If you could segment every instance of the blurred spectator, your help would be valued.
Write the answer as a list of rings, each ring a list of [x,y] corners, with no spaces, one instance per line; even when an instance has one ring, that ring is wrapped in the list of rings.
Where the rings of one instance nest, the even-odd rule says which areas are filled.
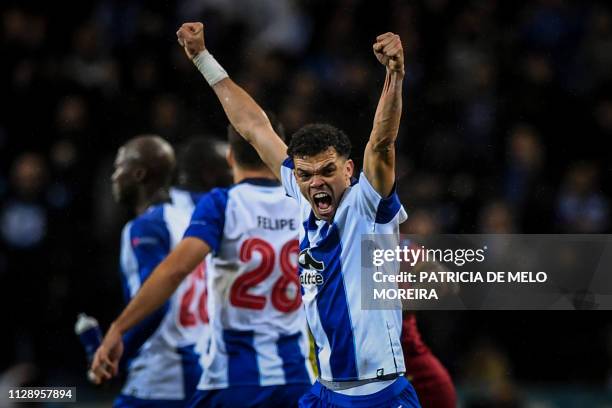
[[[591,162],[576,163],[568,170],[558,199],[557,214],[559,221],[559,226],[563,232],[586,233],[600,233],[608,230],[610,219],[609,200],[602,194],[599,182],[599,172],[597,166]]]
[[[589,21],[587,25],[587,33],[582,43],[585,68],[582,69],[588,69],[588,75],[585,76],[588,82],[587,89],[592,89],[603,83],[609,82],[612,78],[612,15],[609,10],[604,7],[598,6],[591,11]]]
[[[507,234],[516,233],[517,231],[515,222],[511,207],[507,205],[504,201],[493,201],[485,206],[481,211],[479,223],[479,232],[486,234]]]
[[[411,214],[407,221],[400,226],[401,232],[405,234],[415,234],[425,236],[432,235],[441,232],[438,223],[433,214],[426,210],[419,209],[411,213]]]
[[[12,164],[9,192],[0,209],[0,245],[6,249],[7,258],[6,267],[6,274],[0,275],[0,287],[19,293],[19,307],[14,307],[17,300],[10,296],[0,296],[0,306],[4,311],[12,310],[3,316],[3,324],[12,329],[0,339],[0,346],[5,352],[0,355],[0,367],[19,361],[35,361],[41,350],[40,342],[44,342],[44,337],[39,334],[44,331],[46,320],[34,325],[44,316],[42,305],[46,304],[49,264],[44,264],[50,226],[49,209],[46,199],[46,192],[49,175],[47,166],[40,153],[26,152],[19,156]]]
[[[67,77],[86,89],[91,89],[96,88],[106,93],[117,91],[118,85],[117,68],[115,63],[111,58],[107,57],[106,52],[103,48],[105,44],[96,25],[92,22],[86,22],[79,27],[74,34],[72,53],[65,62],[65,67],[64,71]]]
[[[25,153],[14,162],[11,174],[11,194],[0,212],[0,221],[2,237],[9,247],[21,249],[32,249],[40,246],[46,236],[48,223],[45,199],[44,193],[48,177],[48,171],[42,157],[35,153]]]
[[[506,160],[506,167],[504,173],[504,198],[511,207],[517,222],[524,231],[542,232],[532,229],[533,225],[542,224],[549,210],[548,191],[544,173],[545,159],[545,152],[539,135],[532,126],[525,124],[518,124],[512,131],[508,140],[508,144]]]
[[[492,342],[481,339],[473,345],[464,362],[464,386],[467,392],[465,408],[518,408],[524,406],[518,393],[517,387],[512,376],[511,363],[506,355]]]

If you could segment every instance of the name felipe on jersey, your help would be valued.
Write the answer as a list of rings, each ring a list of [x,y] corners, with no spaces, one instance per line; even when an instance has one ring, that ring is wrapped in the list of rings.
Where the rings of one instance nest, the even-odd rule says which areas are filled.
[[[257,221],[258,227],[263,229],[275,231],[278,230],[282,230],[286,228],[290,230],[296,230],[297,228],[295,219],[274,219],[267,217],[261,216],[257,216]]]

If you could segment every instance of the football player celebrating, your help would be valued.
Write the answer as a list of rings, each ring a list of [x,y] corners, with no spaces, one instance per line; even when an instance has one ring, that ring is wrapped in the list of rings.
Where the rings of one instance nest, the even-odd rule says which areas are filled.
[[[95,355],[92,370],[105,381],[115,375],[122,350],[122,334],[144,319],[164,302],[190,271],[208,255],[207,268],[208,301],[211,330],[210,336],[201,343],[203,374],[196,393],[188,406],[221,407],[296,406],[299,399],[312,384],[312,372],[308,358],[309,345],[297,274],[298,231],[297,204],[285,195],[285,191],[251,146],[229,126],[228,132],[230,143],[228,161],[233,169],[235,185],[229,188],[214,189],[199,201],[183,239],[164,261],[158,266],[136,296],[111,326]]]
[[[194,350],[194,346],[208,328],[204,302],[199,301],[205,296],[205,283],[201,263],[190,270],[190,276],[170,294],[169,298],[160,304],[151,315],[123,335],[124,355],[121,362],[127,370],[127,379],[119,397],[115,400],[114,407],[181,407],[192,397],[201,374],[198,356]],[[173,203],[170,198],[170,186],[175,166],[174,150],[166,141],[157,136],[140,136],[129,141],[117,151],[112,178],[113,194],[117,202],[126,205],[138,215],[127,224],[122,231],[120,265],[124,294],[128,301],[138,293],[154,269],[180,240],[188,225],[194,206],[188,199]]]
[[[177,33],[179,42],[216,94],[234,128],[254,146],[265,163],[282,182],[287,194],[298,202],[301,217],[299,271],[308,323],[314,337],[320,376],[310,391],[301,398],[300,405],[306,407],[339,406],[420,407],[413,388],[403,375],[405,368],[400,339],[402,322],[400,310],[361,310],[361,234],[399,234],[399,225],[407,217],[395,190],[395,144],[401,116],[404,69],[402,44],[398,36],[388,32],[377,37],[373,49],[377,59],[386,69],[385,83],[375,115],[373,128],[365,150],[363,171],[357,181],[352,181],[353,163],[349,156],[351,146],[346,134],[329,125],[307,125],[293,135],[288,148],[274,130],[264,112],[249,95],[229,78],[226,72],[205,47],[204,26],[200,23],[184,23]]]

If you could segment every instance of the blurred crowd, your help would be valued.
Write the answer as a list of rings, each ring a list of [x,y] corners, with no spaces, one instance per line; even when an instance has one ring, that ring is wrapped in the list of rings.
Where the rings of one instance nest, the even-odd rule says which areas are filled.
[[[176,43],[175,31],[183,21],[204,21],[208,48],[237,81],[265,108],[275,112],[290,134],[308,122],[329,122],[343,129],[354,142],[353,156],[359,165],[385,75],[371,51],[376,34],[393,30],[403,39],[406,64],[404,111],[398,144],[398,189],[410,216],[403,232],[480,233],[609,233],[612,228],[610,153],[604,141],[612,136],[612,8],[608,2],[549,0],[522,2],[425,0],[421,1],[211,0],[142,1],[136,0],[99,0],[74,3],[4,1],[1,6],[0,123],[0,286],[3,332],[0,356],[0,371],[20,362],[36,363],[30,371],[45,383],[81,375],[83,360],[70,330],[77,312],[85,310],[107,324],[121,307],[117,261],[120,228],[129,215],[112,203],[109,179],[116,148],[139,133],[156,133],[178,145],[197,135],[222,142],[228,123],[215,97]],[[512,382],[573,381],[612,387],[612,320],[600,314],[538,313],[451,313],[423,313],[424,332],[459,383],[475,392],[488,381],[498,381],[494,398],[520,399]],[[593,333],[590,341],[584,341],[582,329]]]

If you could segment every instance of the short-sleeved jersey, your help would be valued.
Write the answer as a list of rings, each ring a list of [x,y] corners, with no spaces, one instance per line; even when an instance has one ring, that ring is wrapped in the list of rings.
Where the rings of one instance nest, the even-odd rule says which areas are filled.
[[[400,340],[402,324],[401,310],[361,310],[361,234],[399,234],[399,225],[407,217],[395,191],[387,198],[382,198],[373,188],[364,174],[344,192],[331,223],[316,218],[308,200],[302,196],[293,173],[294,162],[288,157],[281,167],[281,178],[287,194],[298,201],[303,224],[300,234],[299,270],[305,308],[309,326],[314,338],[318,364],[321,378],[328,381],[351,381],[378,378],[386,375],[406,372]]]
[[[309,348],[297,274],[298,230],[298,209],[296,203],[287,197],[279,183],[273,180],[252,178],[226,189],[214,189],[199,201],[185,236],[199,238],[208,244],[213,252],[207,257],[207,280],[212,333],[210,341],[203,347],[202,362],[204,373],[198,388],[203,390],[224,388],[242,385],[255,385],[262,386],[307,383],[312,383],[311,369],[307,359]]]
[[[123,362],[128,375],[121,394],[144,399],[157,399],[178,400],[190,397],[200,377],[199,357],[194,350],[195,343],[208,329],[206,309],[204,262],[182,282],[166,304],[124,335],[125,348]],[[121,275],[126,302],[133,298],[143,283],[158,265],[180,241],[188,225],[194,206],[192,193],[173,189],[171,193],[172,203],[152,206],[144,213],[126,224],[123,230],[120,260]]]

